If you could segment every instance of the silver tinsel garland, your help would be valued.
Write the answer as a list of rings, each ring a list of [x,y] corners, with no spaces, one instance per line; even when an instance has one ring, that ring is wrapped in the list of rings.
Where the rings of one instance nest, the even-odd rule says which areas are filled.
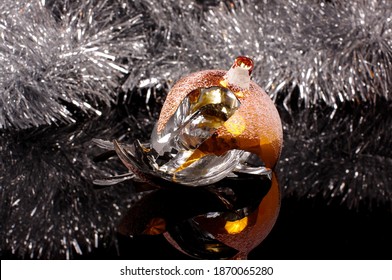
[[[1,248],[23,257],[40,258],[62,258],[91,250],[99,244],[110,242],[120,217],[139,196],[132,192],[132,184],[98,191],[92,187],[92,180],[121,172],[121,167],[114,160],[102,165],[91,160],[97,152],[90,142],[93,138],[134,140],[148,136],[167,89],[180,77],[189,72],[212,68],[227,69],[236,55],[250,55],[255,61],[254,79],[271,95],[280,110],[285,132],[285,148],[278,168],[285,194],[310,197],[322,194],[327,202],[337,200],[351,207],[381,203],[392,205],[392,160],[390,128],[392,124],[392,2],[385,0],[331,1],[277,0],[220,1],[162,0],[130,1],[81,0],[19,1],[4,0],[0,5],[0,170]]]
[[[76,107],[79,112],[101,114],[100,109],[104,104],[108,105],[115,97],[115,89],[120,86],[120,78],[129,72],[127,63],[134,63],[145,56],[146,42],[144,27],[140,11],[120,1],[54,1],[45,5],[45,1],[6,1],[0,3],[0,29],[1,35],[0,56],[1,60],[0,69],[0,128],[24,128],[62,122],[75,122],[74,113],[69,107]]]

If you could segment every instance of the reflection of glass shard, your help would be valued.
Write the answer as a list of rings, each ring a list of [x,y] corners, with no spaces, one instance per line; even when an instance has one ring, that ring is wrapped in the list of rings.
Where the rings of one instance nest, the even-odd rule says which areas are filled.
[[[226,223],[224,227],[228,234],[237,234],[241,232],[245,229],[248,224],[248,217],[244,217],[244,218],[234,221],[226,221]]]
[[[164,234],[165,238],[176,248],[184,253],[196,258],[205,259],[228,259],[234,257],[239,251],[221,242],[199,226],[197,222],[193,219],[189,219],[180,223],[169,231]]]

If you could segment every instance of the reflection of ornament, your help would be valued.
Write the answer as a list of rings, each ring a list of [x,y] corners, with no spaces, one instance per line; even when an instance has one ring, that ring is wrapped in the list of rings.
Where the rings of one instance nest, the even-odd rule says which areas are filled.
[[[176,248],[184,253],[197,258],[221,259],[232,258],[246,258],[247,254],[254,248],[267,236],[275,222],[280,207],[280,192],[274,173],[271,179],[267,176],[256,176],[244,175],[234,178],[226,178],[214,184],[200,188],[165,188],[157,190],[146,195],[130,209],[123,219],[119,227],[120,233],[124,235],[155,235],[163,233],[164,237]]]
[[[194,217],[179,225],[173,230],[169,230],[164,236],[177,247],[189,254],[194,255],[193,250],[187,251],[190,245],[185,242],[183,235],[183,227],[190,226],[196,227],[198,233],[194,238],[205,239],[209,236],[215,243],[210,243],[206,242],[209,246],[204,246],[206,251],[211,253],[221,253],[221,251],[230,251],[232,255],[227,255],[226,258],[245,259],[250,251],[262,242],[270,232],[276,220],[280,206],[280,193],[278,184],[274,172],[271,180],[256,181],[250,181],[254,184],[252,186],[244,182],[245,186],[240,186],[243,192],[251,192],[251,188],[264,189],[263,197],[259,194],[253,194],[261,201],[256,206],[229,210],[220,215],[206,214]],[[241,198],[241,192],[236,192],[236,199]],[[211,244],[220,244],[212,247]]]
[[[187,203],[169,203],[179,207],[170,213],[137,215],[134,220],[138,207],[146,207],[146,201],[132,208],[130,213],[121,224],[120,231],[126,234],[145,234],[152,235],[164,233],[168,241],[180,250],[197,257],[242,258],[266,237],[275,222],[280,207],[280,191],[273,170],[280,156],[282,145],[282,129],[279,115],[273,103],[265,92],[250,79],[254,61],[246,57],[238,57],[229,71],[209,70],[194,73],[180,80],[169,93],[165,102],[149,143],[143,144],[137,141],[132,145],[121,144],[115,140],[113,145],[98,140],[102,147],[114,148],[122,162],[127,166],[131,174],[111,179],[114,183],[133,176],[153,186],[177,190],[181,185],[197,187],[205,186],[204,191],[198,190],[189,197],[189,189],[181,199]],[[189,213],[186,209],[189,205],[204,202],[207,198],[214,202],[203,208],[193,205]],[[238,183],[247,185],[239,187],[243,190],[238,190]],[[189,202],[199,196],[200,201]],[[253,197],[248,194],[255,192]]]

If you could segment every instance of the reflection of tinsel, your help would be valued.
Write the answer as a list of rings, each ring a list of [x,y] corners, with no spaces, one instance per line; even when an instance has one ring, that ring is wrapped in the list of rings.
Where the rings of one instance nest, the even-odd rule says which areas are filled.
[[[127,185],[96,191],[92,186],[91,180],[115,173],[116,163],[100,164],[92,162],[91,139],[146,138],[151,127],[166,90],[181,76],[192,71],[211,68],[227,69],[236,55],[250,55],[255,61],[254,79],[268,91],[279,107],[285,131],[285,146],[278,170],[286,194],[312,196],[322,193],[327,201],[333,199],[344,202],[350,207],[376,202],[392,204],[392,180],[389,171],[392,167],[391,141],[392,35],[392,4],[386,0],[342,1],[265,0],[221,1],[162,0],[158,1],[108,1],[100,0],[78,1],[57,0],[43,1],[4,1],[0,4],[0,166],[1,248],[29,257],[64,257],[76,252],[87,251],[110,235],[122,211],[135,199]],[[109,103],[118,99],[119,94],[125,94],[124,103],[110,111]],[[150,101],[145,104],[140,97]],[[151,107],[150,115],[145,107]]]
[[[362,204],[370,208],[373,203],[381,203],[388,202],[391,206],[392,194],[392,177],[389,171],[392,167],[392,138],[388,137],[392,123],[392,104],[380,101],[375,104],[364,102],[359,105],[351,102],[338,103],[337,109],[323,105],[318,105],[306,110],[298,110],[294,113],[290,114],[281,109],[286,133],[285,146],[279,168],[286,195],[291,194],[296,194],[300,196],[315,196],[320,193],[325,197],[327,202],[337,199],[345,203],[351,208],[356,208]]]
[[[125,119],[118,113],[111,113],[102,118],[95,118],[84,124],[72,125],[62,128],[49,127],[18,132],[2,132],[0,143],[2,155],[0,159],[2,170],[0,175],[1,185],[0,205],[2,222],[0,230],[2,238],[0,244],[1,248],[7,248],[20,255],[33,258],[68,257],[75,253],[86,252],[111,240],[119,219],[128,206],[140,197],[134,191],[131,183],[119,185],[110,189],[96,189],[92,183],[94,179],[107,177],[116,174],[116,168],[120,173],[126,171],[119,162],[111,160],[106,163],[97,163],[92,160],[102,153],[91,141],[96,137],[110,139],[144,137],[140,130],[129,131],[127,127],[135,127],[137,123],[142,123],[142,118]]]

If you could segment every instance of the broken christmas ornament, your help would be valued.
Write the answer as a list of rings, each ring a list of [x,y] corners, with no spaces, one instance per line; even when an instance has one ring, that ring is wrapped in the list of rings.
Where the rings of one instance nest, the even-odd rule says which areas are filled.
[[[282,127],[279,115],[269,96],[256,84],[250,78],[254,62],[248,57],[241,56],[236,58],[229,71],[217,70],[207,70],[194,73],[179,80],[170,91],[164,103],[158,120],[152,133],[149,143],[142,143],[137,140],[132,144],[96,140],[97,144],[104,148],[113,149],[131,173],[103,180],[96,180],[97,184],[110,185],[130,178],[156,188],[155,192],[149,193],[131,208],[119,227],[121,233],[128,235],[146,234],[150,235],[161,234],[178,250],[197,258],[243,258],[267,236],[275,222],[280,208],[280,191],[274,171],[281,152],[282,144]]]

